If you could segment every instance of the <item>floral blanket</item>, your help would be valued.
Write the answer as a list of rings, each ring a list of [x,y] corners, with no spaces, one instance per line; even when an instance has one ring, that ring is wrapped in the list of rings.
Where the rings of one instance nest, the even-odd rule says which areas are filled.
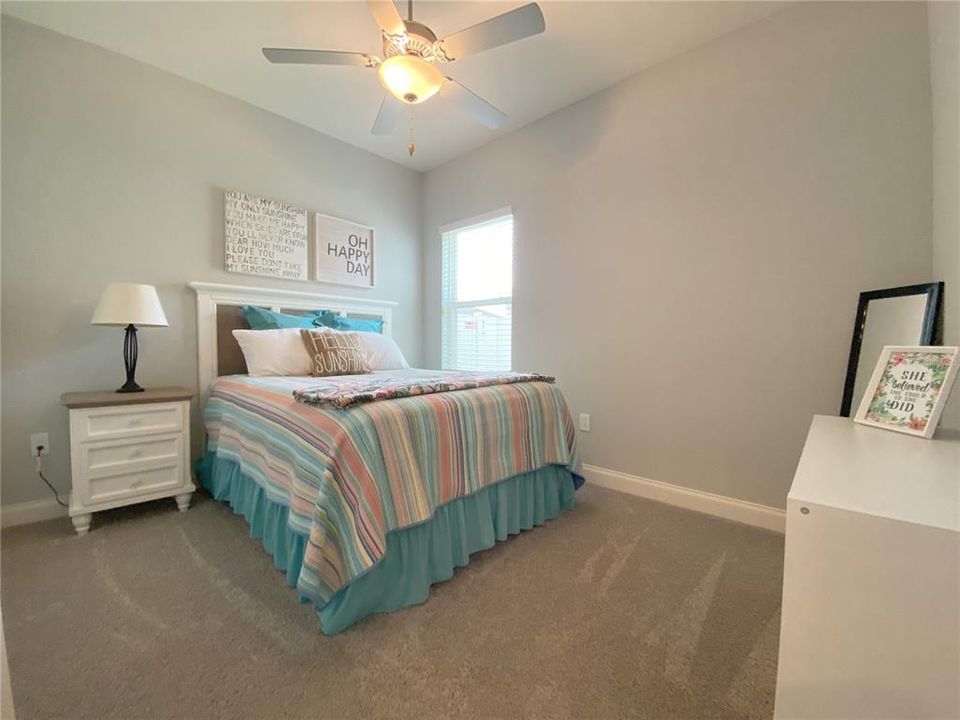
[[[438,393],[472,389],[482,387],[527,382],[538,382],[555,383],[555,378],[535,373],[502,372],[440,371],[420,371],[415,377],[399,377],[392,375],[359,375],[346,379],[342,376],[325,381],[319,377],[316,383],[304,388],[293,390],[296,401],[323,408],[345,409],[358,405],[377,401]]]

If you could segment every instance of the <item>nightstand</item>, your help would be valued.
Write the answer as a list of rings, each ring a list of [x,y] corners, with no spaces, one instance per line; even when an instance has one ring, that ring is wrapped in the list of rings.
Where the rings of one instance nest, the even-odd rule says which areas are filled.
[[[194,488],[190,473],[190,401],[195,392],[185,388],[173,387],[151,389],[135,393],[99,392],[74,392],[61,395],[61,403],[69,408],[72,486],[69,513],[76,532],[83,536],[89,529],[93,512],[173,496],[180,511],[188,510]]]

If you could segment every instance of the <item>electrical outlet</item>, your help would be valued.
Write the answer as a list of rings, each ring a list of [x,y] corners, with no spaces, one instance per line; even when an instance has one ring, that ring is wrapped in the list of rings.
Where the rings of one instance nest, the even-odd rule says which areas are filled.
[[[581,431],[586,432],[591,432],[591,418],[590,414],[584,413],[579,414],[579,426]]]
[[[44,432],[30,435],[30,455],[34,458],[37,454],[36,448],[39,446],[43,446],[43,450],[41,451],[41,455],[50,455],[50,443],[48,433]]]

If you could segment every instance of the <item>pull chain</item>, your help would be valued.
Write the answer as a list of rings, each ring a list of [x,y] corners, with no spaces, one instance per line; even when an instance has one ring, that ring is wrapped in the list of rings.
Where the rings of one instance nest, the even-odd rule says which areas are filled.
[[[411,158],[414,155],[416,147],[414,137],[414,116],[412,110],[409,117],[410,121],[410,130],[408,148],[408,152]]]

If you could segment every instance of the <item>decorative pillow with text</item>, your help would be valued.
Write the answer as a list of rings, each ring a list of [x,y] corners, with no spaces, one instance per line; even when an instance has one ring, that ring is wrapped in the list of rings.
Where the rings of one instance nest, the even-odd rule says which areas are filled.
[[[332,332],[328,330],[304,330],[300,334],[313,363],[312,375],[319,377],[346,375],[368,374],[372,372],[358,332]]]

